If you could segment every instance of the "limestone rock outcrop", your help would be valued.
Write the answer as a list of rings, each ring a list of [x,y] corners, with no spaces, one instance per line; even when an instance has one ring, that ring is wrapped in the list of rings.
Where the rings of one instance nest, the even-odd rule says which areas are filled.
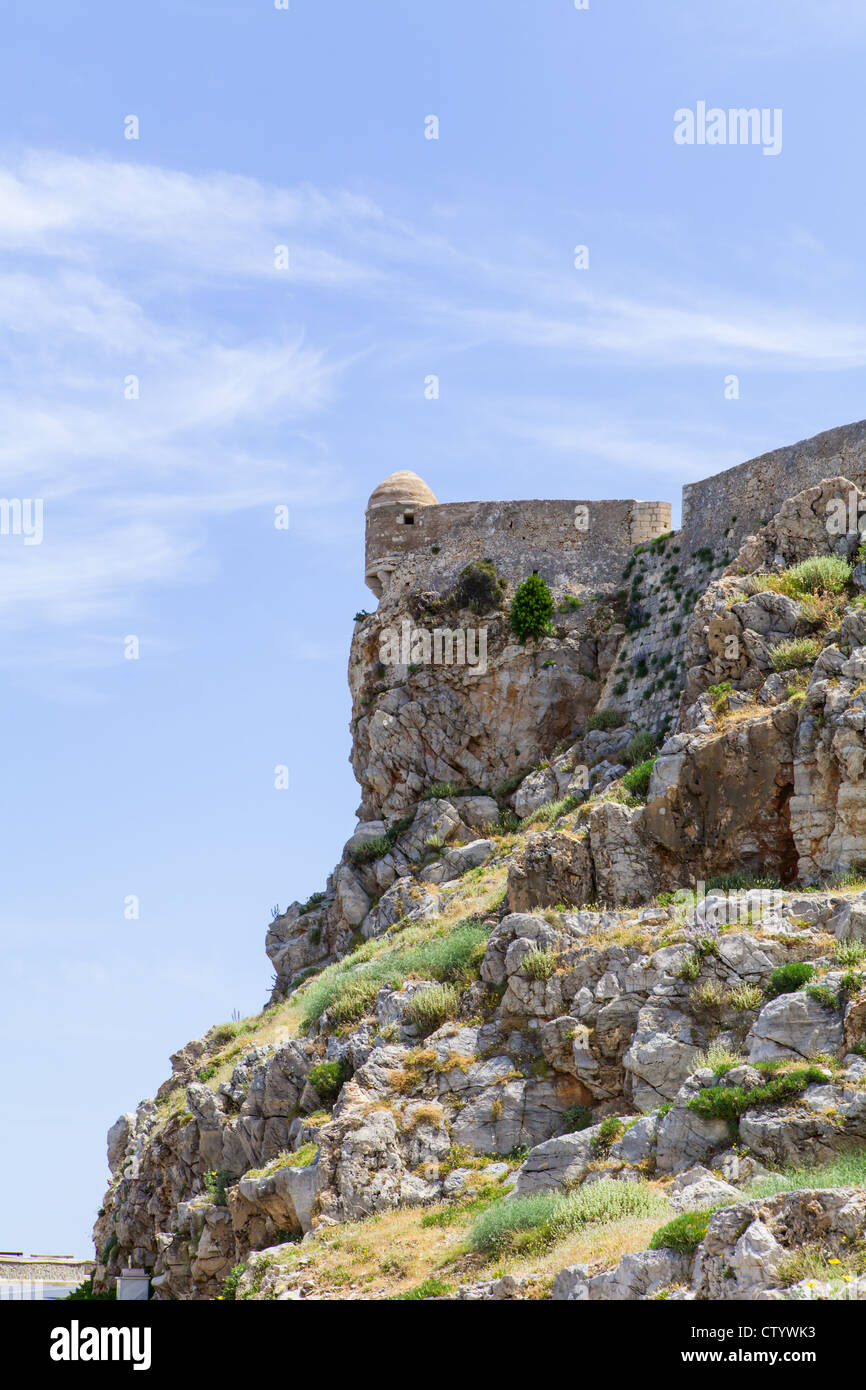
[[[109,1131],[110,1186],[94,1231],[99,1289],[128,1261],[149,1271],[158,1299],[416,1296],[407,1271],[423,1243],[392,1234],[413,1220],[454,1236],[453,1257],[417,1279],[420,1297],[484,1300],[777,1299],[866,1287],[844,1244],[863,1239],[864,1191],[839,1179],[866,1148],[866,711],[866,618],[856,577],[859,537],[827,529],[835,499],[858,508],[861,490],[840,475],[800,491],[730,555],[680,552],[675,537],[652,535],[636,548],[622,583],[558,604],[551,635],[519,645],[500,606],[455,608],[448,594],[399,585],[383,570],[379,612],[358,617],[352,649],[353,763],[362,792],[360,818],[323,890],[274,914],[265,944],[276,975],[269,1005],[250,1019],[219,1026],[172,1054],[170,1077]],[[600,1182],[613,1210],[628,1190],[646,1213],[604,1265],[589,1251],[549,1280],[534,1272],[495,1274],[481,1216],[493,1208],[505,1233],[494,1257],[508,1264],[521,1243],[508,1244],[509,1211],[518,1230],[530,1204],[561,1212]],[[381,660],[382,630],[421,620],[487,628],[485,669]],[[332,1264],[328,1233],[350,1221],[375,1251],[359,1279]],[[370,507],[382,523],[399,504],[407,527],[436,500],[404,478]],[[815,558],[842,563],[812,591],[795,587],[790,567]],[[665,1244],[664,1224],[688,1218],[693,1242]],[[828,1277],[801,1278],[809,1259]]]

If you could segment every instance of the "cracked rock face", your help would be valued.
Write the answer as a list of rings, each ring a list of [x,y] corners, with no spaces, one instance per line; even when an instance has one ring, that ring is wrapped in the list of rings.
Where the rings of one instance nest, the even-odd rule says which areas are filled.
[[[581,612],[559,622],[561,635],[522,646],[514,641],[502,612],[478,616],[468,611],[423,625],[487,629],[487,670],[474,674],[470,666],[381,667],[380,639],[383,629],[399,629],[408,612],[398,604],[385,602],[355,629],[348,675],[353,696],[353,767],[363,793],[358,814],[367,820],[400,818],[431,784],[447,783],[489,790],[547,756],[559,740],[572,738],[597,703],[601,681],[613,662],[622,629],[589,633],[590,617]]]
[[[378,668],[378,630],[405,613],[406,595],[357,625],[351,659],[356,771],[363,793],[360,821],[322,892],[275,914],[267,935],[277,1013],[265,1012],[250,1035],[225,1024],[173,1053],[171,1077],[109,1131],[110,1187],[95,1230],[100,1288],[128,1261],[151,1271],[158,1298],[216,1298],[232,1269],[248,1264],[239,1288],[251,1297],[303,1298],[316,1288],[300,1271],[288,1275],[277,1253],[333,1224],[469,1199],[479,1183],[498,1184],[502,1202],[541,1192],[569,1192],[585,1183],[653,1181],[673,1216],[714,1211],[696,1250],[634,1249],[607,1269],[592,1261],[563,1268],[553,1286],[556,1300],[786,1298],[793,1253],[811,1241],[832,1252],[863,1236],[866,1197],[843,1189],[799,1190],[747,1201],[748,1185],[779,1167],[813,1166],[866,1147],[866,993],[853,943],[866,942],[866,894],[818,881],[866,861],[866,611],[847,592],[825,610],[767,587],[767,576],[814,554],[852,555],[853,537],[828,544],[824,510],[847,480],[831,479],[792,498],[699,598],[686,636],[681,714],[657,753],[644,802],[623,780],[642,700],[633,688],[624,699],[631,722],[587,730],[587,715],[610,700],[642,633],[574,611],[552,637],[521,647],[512,642],[503,613],[491,614],[487,671]],[[476,955],[460,969],[400,952],[470,922]],[[447,1296],[471,1302],[539,1297],[529,1275],[469,1283]],[[330,966],[324,982],[367,981],[342,1014],[330,995],[297,1026],[311,996],[304,984]],[[807,988],[774,997],[773,972],[790,961],[809,961],[815,974]],[[807,638],[821,651],[805,668],[774,670],[779,642]],[[778,879],[786,889],[724,891],[726,874]],[[647,708],[669,708],[674,697],[656,644],[656,691]],[[722,564],[693,557],[689,573],[718,574]],[[671,554],[656,551],[656,578],[672,573]],[[529,826],[514,822],[545,807]]]
[[[824,1053],[835,1054],[842,1042],[843,1034],[842,1017],[840,1013],[806,994],[798,992],[782,995],[766,1004],[757,1019],[748,1038],[750,1062],[792,1058],[807,1059]]]

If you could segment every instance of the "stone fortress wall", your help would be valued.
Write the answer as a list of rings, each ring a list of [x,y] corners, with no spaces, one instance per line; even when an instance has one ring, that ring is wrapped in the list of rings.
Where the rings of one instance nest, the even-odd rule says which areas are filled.
[[[469,561],[490,557],[503,577],[514,587],[535,569],[557,593],[584,588],[592,590],[615,584],[635,545],[671,530],[671,506],[664,502],[541,500],[453,503],[423,503],[416,500],[386,502],[367,509],[366,582],[378,598],[398,585],[437,591],[447,587]]]
[[[832,429],[800,442],[760,456],[706,479],[684,486],[682,497],[682,528],[684,543],[691,550],[719,545],[727,528],[726,545],[734,555],[745,537],[754,533],[771,518],[785,500],[828,477],[844,476],[862,488],[866,485],[866,420]]]
[[[366,582],[378,598],[401,587],[443,591],[469,561],[489,557],[512,587],[536,569],[557,595],[617,588],[634,547],[670,532],[672,507],[668,502],[627,500],[538,500],[441,503],[416,474],[406,471],[392,474],[372,493],[366,515]],[[832,429],[683,487],[681,531],[677,535],[684,558],[704,549],[735,555],[744,537],[757,531],[789,497],[829,476],[842,475],[866,489],[866,420]]]

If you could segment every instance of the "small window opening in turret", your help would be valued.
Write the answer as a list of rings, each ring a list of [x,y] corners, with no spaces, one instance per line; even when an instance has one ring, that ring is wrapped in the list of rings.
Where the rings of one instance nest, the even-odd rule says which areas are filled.
[[[415,521],[414,513],[406,512],[403,517],[403,523],[406,525],[414,525]]]

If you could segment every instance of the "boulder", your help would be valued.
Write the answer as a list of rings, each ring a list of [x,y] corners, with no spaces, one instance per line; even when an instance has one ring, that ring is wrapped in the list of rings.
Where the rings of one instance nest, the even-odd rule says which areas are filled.
[[[843,1024],[841,1012],[833,1009],[802,991],[781,995],[767,1003],[762,1009],[748,1036],[749,1060],[753,1062],[769,1060],[797,1058],[807,1060],[819,1054],[835,1053],[843,1041]]]

